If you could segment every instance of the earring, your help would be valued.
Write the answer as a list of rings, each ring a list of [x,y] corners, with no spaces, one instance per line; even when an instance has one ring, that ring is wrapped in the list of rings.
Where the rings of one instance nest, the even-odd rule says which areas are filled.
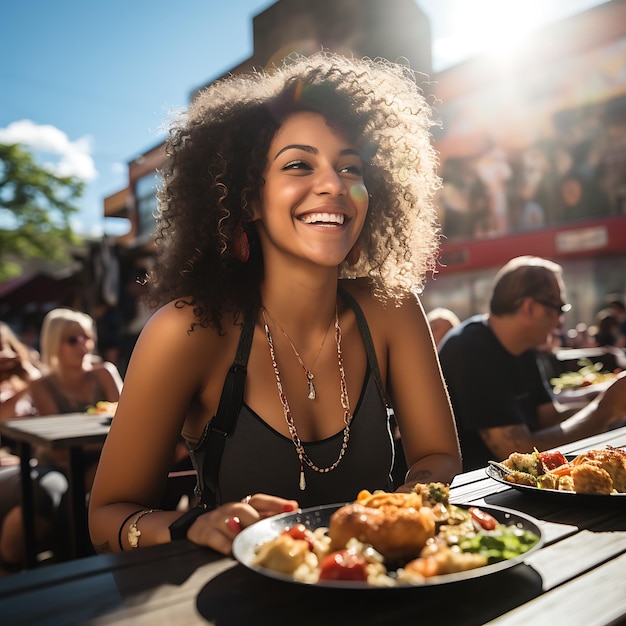
[[[358,241],[352,248],[349,252],[346,258],[346,261],[350,267],[355,266],[358,262],[360,258],[360,246]]]
[[[241,225],[235,229],[234,236],[232,254],[234,258],[242,263],[246,263],[248,261],[250,254],[250,247],[247,234]]]

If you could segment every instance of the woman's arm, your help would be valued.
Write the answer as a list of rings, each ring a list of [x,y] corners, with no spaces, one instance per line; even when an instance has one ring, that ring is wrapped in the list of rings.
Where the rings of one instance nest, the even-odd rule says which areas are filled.
[[[190,307],[177,308],[170,304],[155,314],[144,328],[131,357],[115,417],[102,452],[91,494],[89,509],[89,527],[93,545],[98,552],[129,550],[132,546],[127,539],[134,520],[140,533],[139,546],[148,546],[170,541],[169,525],[182,515],[176,511],[156,511],[145,515],[141,512],[158,508],[176,446],[186,419],[192,408],[194,413],[211,416],[215,413],[225,373],[233,359],[236,342],[218,335],[214,330],[198,327],[194,332],[188,333],[192,319]],[[195,542],[228,554],[233,538],[239,530],[266,515],[293,509],[298,504],[278,498],[256,496],[250,504],[239,502],[226,504],[198,518],[189,529],[187,537]]]
[[[422,306],[417,298],[409,298],[398,308],[393,303],[373,314],[373,329],[376,334],[382,331],[386,345],[386,381],[400,433],[408,468],[406,483],[400,489],[406,491],[417,482],[450,482],[457,473],[461,472],[461,458],[453,413],[441,371],[436,351]]]
[[[146,324],[133,351],[115,416],[101,455],[90,499],[89,522],[93,545],[104,551],[129,549],[128,543],[118,543],[118,532],[123,520],[133,512],[157,508],[186,415],[201,385],[201,379],[197,370],[194,343],[200,342],[199,333],[186,334],[189,324],[187,312],[170,306],[162,309]],[[145,529],[141,542],[143,546],[167,541],[167,527],[180,513],[170,512],[166,514],[152,514],[139,522]],[[167,517],[156,526],[156,518]]]
[[[17,406],[20,401],[28,397],[29,387],[29,383],[21,378],[14,376],[10,381],[10,385],[6,384],[7,389],[2,393],[2,397],[0,401],[0,421],[5,421],[17,417]]]
[[[123,385],[123,381],[117,367],[111,362],[106,361],[94,367],[95,371],[106,397],[101,399],[106,401],[113,402],[118,401]]]

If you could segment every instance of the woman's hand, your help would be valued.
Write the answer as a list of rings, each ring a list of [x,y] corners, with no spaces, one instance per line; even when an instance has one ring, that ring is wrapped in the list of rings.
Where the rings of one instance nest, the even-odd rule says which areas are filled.
[[[187,539],[199,545],[209,547],[225,555],[230,555],[234,538],[243,529],[262,519],[286,512],[298,510],[298,502],[264,494],[255,494],[245,498],[240,502],[233,502],[225,504],[198,517],[190,527],[187,533]]]
[[[13,351],[5,350],[0,353],[0,381],[8,380],[13,376],[19,376],[24,374],[24,371],[21,360]]]

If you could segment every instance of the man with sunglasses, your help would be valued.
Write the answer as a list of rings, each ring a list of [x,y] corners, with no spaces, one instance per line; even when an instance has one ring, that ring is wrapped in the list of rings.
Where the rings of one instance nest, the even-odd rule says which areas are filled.
[[[602,432],[619,424],[626,418],[626,377],[621,376],[604,392],[581,409],[568,409],[555,403],[537,364],[536,349],[546,341],[548,336],[563,320],[563,314],[572,308],[566,302],[561,266],[546,259],[532,256],[522,256],[513,259],[503,266],[495,277],[488,314],[472,316],[446,334],[439,347],[439,357],[455,414],[463,459],[463,470],[467,471],[486,466],[489,460],[503,460],[513,452],[529,452],[536,448],[541,451]]]

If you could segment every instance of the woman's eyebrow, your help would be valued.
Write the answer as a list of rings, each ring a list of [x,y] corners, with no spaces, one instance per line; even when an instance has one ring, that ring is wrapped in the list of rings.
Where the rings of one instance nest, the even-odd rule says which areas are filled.
[[[295,144],[291,144],[286,146],[279,150],[277,154],[275,155],[274,160],[281,154],[286,151],[290,149],[297,149],[312,153],[313,154],[317,154],[318,150],[312,146],[307,145]]]
[[[286,151],[290,149],[297,149],[305,151],[314,154],[318,154],[318,149],[312,146],[307,145],[295,144],[291,144],[286,146],[279,150],[277,154],[275,155],[274,160],[281,154]],[[353,155],[360,157],[360,155],[356,149],[351,148],[347,148],[340,151],[340,156]]]

